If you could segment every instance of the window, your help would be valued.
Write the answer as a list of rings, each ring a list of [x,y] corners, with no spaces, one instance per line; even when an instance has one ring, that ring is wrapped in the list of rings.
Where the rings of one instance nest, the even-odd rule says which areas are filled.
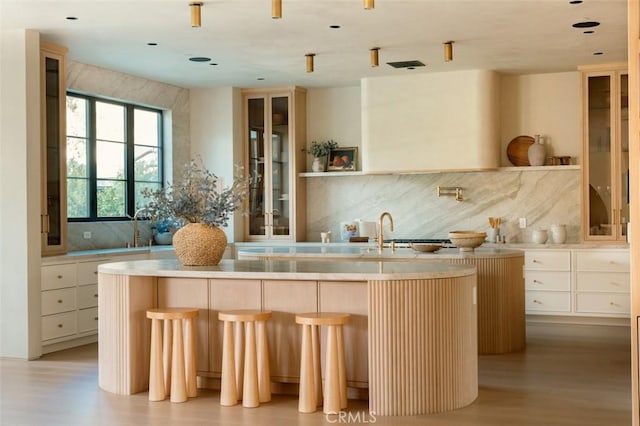
[[[137,206],[144,204],[141,193],[144,187],[157,188],[162,187],[162,110],[76,94],[67,93],[67,214],[69,221],[89,221],[119,219],[134,215]]]

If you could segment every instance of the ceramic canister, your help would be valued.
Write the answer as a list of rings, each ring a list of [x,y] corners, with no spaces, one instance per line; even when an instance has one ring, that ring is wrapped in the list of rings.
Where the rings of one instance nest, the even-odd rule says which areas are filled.
[[[566,226],[562,224],[557,224],[559,225],[551,225],[551,238],[552,242],[557,244],[561,244],[565,242],[567,237],[567,233]]]

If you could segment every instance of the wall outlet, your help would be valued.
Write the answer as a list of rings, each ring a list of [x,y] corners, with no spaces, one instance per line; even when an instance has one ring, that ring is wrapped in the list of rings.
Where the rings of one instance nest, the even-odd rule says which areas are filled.
[[[92,234],[91,231],[84,231],[83,234],[83,238],[86,239],[90,239],[92,238]]]
[[[519,226],[522,230],[523,229],[527,227],[527,219],[525,217],[521,217],[520,219],[519,217]]]

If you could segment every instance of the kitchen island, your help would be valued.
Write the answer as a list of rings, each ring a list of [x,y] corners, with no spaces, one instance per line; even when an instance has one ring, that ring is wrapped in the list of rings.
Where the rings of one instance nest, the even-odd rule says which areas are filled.
[[[386,248],[381,251],[369,244],[324,244],[318,245],[298,244],[260,245],[256,243],[242,243],[237,246],[237,258],[242,259],[308,260],[357,262],[358,261],[389,261],[417,263],[428,262],[443,262],[457,264],[469,264],[477,267],[478,281],[478,354],[495,354],[515,352],[524,350],[526,343],[524,264],[524,252],[519,250],[490,247],[480,247],[471,252],[461,252],[456,248],[443,248],[435,252],[429,253],[418,252],[409,248],[400,248],[393,250]]]
[[[271,310],[274,316],[267,324],[272,386],[285,391],[298,381],[300,356],[300,331],[293,321],[296,313],[312,311],[349,312],[351,319],[345,330],[347,381],[351,391],[368,390],[369,409],[379,415],[412,415],[447,411],[469,405],[478,396],[477,351],[476,267],[469,265],[454,265],[442,263],[277,261],[224,260],[214,267],[184,267],[174,260],[144,260],[99,265],[99,386],[106,391],[126,395],[148,390],[150,323],[144,316],[148,308],[186,306],[199,308],[200,312],[196,325],[199,386],[215,387],[220,374],[222,341],[221,325],[217,319],[217,311],[229,309],[256,309]]]

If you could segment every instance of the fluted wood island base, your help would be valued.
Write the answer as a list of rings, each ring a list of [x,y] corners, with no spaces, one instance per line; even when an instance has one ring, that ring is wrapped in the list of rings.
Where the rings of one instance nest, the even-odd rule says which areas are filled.
[[[201,384],[219,378],[221,347],[217,312],[224,309],[268,309],[274,313],[268,324],[272,383],[294,383],[298,381],[300,343],[294,318],[296,313],[329,309],[352,314],[352,320],[345,329],[345,345],[348,386],[355,388],[368,388],[370,410],[378,415],[411,415],[441,412],[467,406],[478,396],[477,363],[477,276],[475,266],[432,263],[348,262],[223,261],[215,267],[183,267],[173,260],[146,260],[106,264],[99,266],[99,386],[106,391],[126,395],[148,390],[150,324],[144,319],[147,308],[187,305],[200,308],[197,326],[198,377]]]

